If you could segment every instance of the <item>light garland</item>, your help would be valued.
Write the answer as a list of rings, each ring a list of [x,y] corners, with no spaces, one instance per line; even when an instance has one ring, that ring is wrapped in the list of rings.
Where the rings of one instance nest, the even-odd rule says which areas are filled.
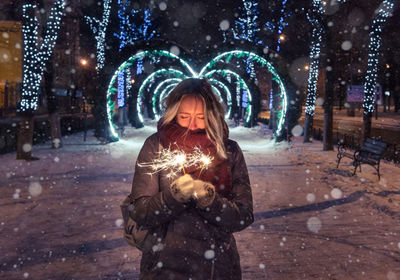
[[[287,27],[288,23],[286,21],[285,23],[285,18],[290,17],[292,13],[291,12],[287,13],[286,10],[286,6],[287,0],[283,0],[285,1],[282,1],[281,15],[278,26],[278,39],[276,51],[279,52],[280,50],[281,36],[285,27]]]
[[[125,67],[125,71],[126,75],[125,74],[126,80],[125,82],[126,86],[126,96],[128,96],[128,94],[129,94],[132,87],[132,81],[131,70],[128,66],[126,69]]]
[[[119,72],[118,75],[118,108],[123,107],[125,104],[125,81],[124,72]]]
[[[235,20],[234,24],[234,28],[227,30],[229,31],[221,30],[225,43],[227,40],[228,34],[232,33],[233,39],[238,40],[244,40],[258,44],[262,44],[263,42],[257,38],[257,34],[260,30],[258,23],[258,13],[259,15],[258,7],[258,3],[255,1],[250,1],[242,0],[243,6],[238,8],[242,12],[242,16],[237,20]]]
[[[322,4],[322,0],[313,0],[313,6],[311,14],[307,14],[307,18],[311,24],[313,29],[312,32],[311,45],[310,56],[309,54],[310,61],[307,87],[306,106],[305,111],[307,115],[313,116],[315,111],[316,94],[317,88],[317,84],[319,73],[319,67],[320,57],[322,38],[322,31],[323,33],[321,18],[322,15],[325,11]]]
[[[377,13],[377,15],[373,21],[371,28],[370,34],[369,50],[366,75],[364,86],[364,98],[363,102],[364,114],[372,113],[374,110],[374,105],[376,97],[375,95],[375,91],[378,68],[379,56],[379,52],[381,45],[382,37],[381,39],[382,27],[383,25],[391,14],[393,10],[394,6],[393,0],[384,0]]]
[[[151,30],[152,24],[151,19],[151,15],[152,9],[143,9],[143,22],[140,26],[135,24],[135,18],[140,15],[141,10],[130,9],[131,1],[127,0],[118,0],[119,9],[118,12],[118,17],[120,21],[120,33],[114,33],[114,36],[118,38],[120,42],[119,50],[121,51],[125,46],[136,41],[141,40],[149,40],[157,35],[156,30]],[[130,10],[130,14],[128,11]]]
[[[40,47],[38,45],[38,29],[39,23],[35,13],[37,6],[32,4],[24,4],[22,7],[23,26],[22,27],[24,50],[23,57],[23,74],[21,96],[21,101],[19,107],[20,112],[30,111],[34,111],[38,109],[38,105],[40,86],[45,65],[51,56],[58,36],[58,30],[60,29],[61,19],[65,5],[64,0],[56,0],[53,7],[51,8],[45,35]]]
[[[254,1],[248,1],[242,0],[244,9],[241,7],[238,8],[245,13],[245,16],[240,18],[235,21],[235,27],[232,31],[235,39],[239,40],[243,39],[252,42],[256,41],[256,34],[260,29],[257,24],[258,14],[258,3]]]
[[[320,56],[322,40],[322,35],[324,31],[322,22],[325,11],[326,5],[326,1],[320,0],[313,0],[313,4],[311,13],[307,13],[307,17],[313,29],[312,31],[311,46],[309,58],[310,58],[310,63],[309,68],[307,88],[306,105],[305,111],[307,115],[313,116],[315,112],[315,107],[317,87],[319,72]],[[335,0],[339,3],[344,3],[348,0]]]
[[[103,0],[103,13],[101,21],[96,18],[87,16],[84,17],[89,25],[92,31],[95,36],[97,53],[97,73],[104,67],[105,57],[105,45],[106,31],[108,26],[112,0]]]

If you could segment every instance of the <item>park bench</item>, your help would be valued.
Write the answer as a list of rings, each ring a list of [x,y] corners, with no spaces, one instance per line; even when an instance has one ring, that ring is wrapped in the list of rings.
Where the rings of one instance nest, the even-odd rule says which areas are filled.
[[[387,143],[382,141],[369,138],[367,138],[359,149],[358,149],[353,153],[349,152],[345,147],[343,142],[339,142],[338,148],[338,152],[337,156],[338,160],[337,169],[339,166],[340,162],[343,157],[347,157],[348,158],[353,159],[353,163],[354,169],[353,175],[357,174],[356,173],[358,167],[361,173],[361,164],[369,164],[377,170],[378,176],[379,181],[380,179],[380,161],[382,158],[388,145]]]

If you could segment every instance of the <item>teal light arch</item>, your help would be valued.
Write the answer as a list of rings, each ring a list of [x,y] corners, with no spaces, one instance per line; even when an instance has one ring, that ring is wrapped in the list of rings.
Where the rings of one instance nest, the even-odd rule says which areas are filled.
[[[201,69],[200,73],[196,73],[185,60],[170,52],[163,50],[156,50],[152,51],[142,51],[132,56],[118,67],[111,79],[107,91],[107,113],[110,130],[113,136],[118,140],[118,135],[116,131],[116,127],[113,122],[113,117],[115,113],[115,103],[112,99],[118,90],[115,86],[117,79],[118,73],[132,66],[137,59],[150,58],[152,63],[155,65],[161,64],[159,60],[163,57],[171,59],[178,64],[179,69],[170,68],[166,69],[160,69],[153,72],[146,77],[140,87],[136,101],[138,117],[139,121],[143,123],[143,118],[141,110],[142,99],[145,90],[155,87],[155,89],[152,97],[153,111],[156,115],[157,108],[155,107],[158,101],[159,107],[159,111],[161,111],[160,105],[163,99],[173,88],[178,82],[188,77],[203,78],[207,78],[211,83],[216,94],[221,98],[221,90],[225,92],[228,108],[226,116],[229,116],[232,104],[232,95],[229,89],[229,82],[228,75],[233,76],[236,81],[236,85],[247,92],[247,106],[244,118],[248,123],[253,115],[253,95],[248,85],[240,75],[231,69],[219,69],[219,64],[228,64],[236,59],[244,63],[256,64],[261,67],[267,69],[272,75],[274,80],[278,85],[280,89],[281,104],[280,105],[281,110],[278,115],[277,129],[274,133],[276,137],[281,134],[285,120],[287,109],[287,94],[283,82],[274,67],[264,58],[254,53],[240,50],[236,50],[225,52],[215,57]],[[219,77],[224,77],[223,82]]]
[[[225,92],[227,100],[227,111],[225,115],[225,118],[227,118],[230,116],[232,104],[232,95],[228,87],[223,83],[218,80],[211,78],[209,79],[208,79],[212,85],[215,85],[221,87]]]
[[[157,119],[161,118],[160,117],[159,112],[163,111],[162,110],[162,100],[164,99],[163,95],[164,97],[166,90],[172,90],[178,83],[182,81],[182,79],[180,78],[169,78],[159,83],[154,92],[152,99],[152,104],[153,112]],[[157,105],[158,102],[158,107]]]
[[[156,78],[160,76],[167,75],[168,80],[171,76],[177,79],[178,79],[182,80],[187,78],[187,76],[183,74],[184,73],[180,71],[175,69],[161,69],[152,73],[145,79],[140,88],[137,97],[137,108],[138,116],[141,122],[143,123],[143,118],[141,110],[141,100],[143,97],[143,91],[154,85],[155,81]]]
[[[248,59],[253,62],[258,63],[262,67],[267,68],[269,72],[273,75],[273,79],[278,85],[280,89],[281,107],[282,109],[278,115],[278,119],[277,130],[274,132],[275,136],[279,136],[282,132],[286,116],[287,110],[287,103],[288,99],[286,90],[284,85],[282,81],[275,68],[264,58],[252,52],[239,50],[231,50],[218,55],[214,58],[202,68],[199,74],[200,77],[207,71],[214,68],[219,61],[229,64],[232,59],[241,59],[244,61]]]
[[[252,112],[252,95],[248,86],[244,80],[242,79],[240,75],[230,70],[213,70],[209,72],[204,74],[204,77],[208,79],[212,77],[215,74],[220,74],[225,77],[226,77],[227,74],[230,74],[234,76],[237,80],[237,85],[241,87],[239,88],[246,90],[248,93],[247,98],[247,104],[246,113],[244,117],[245,121],[249,122]]]

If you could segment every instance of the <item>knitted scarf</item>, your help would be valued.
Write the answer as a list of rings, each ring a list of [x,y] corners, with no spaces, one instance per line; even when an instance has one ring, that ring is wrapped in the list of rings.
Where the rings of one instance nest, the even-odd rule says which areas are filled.
[[[168,148],[171,150],[180,150],[188,154],[192,153],[195,147],[199,148],[201,152],[214,158],[208,168],[201,170],[201,168],[197,166],[185,167],[185,172],[193,177],[193,178],[209,182],[215,186],[216,192],[226,197],[230,192],[232,188],[232,175],[230,166],[228,160],[218,156],[216,146],[207,136],[205,129],[199,129],[191,131],[187,128],[181,126],[174,121],[164,126],[161,126],[162,120],[158,123],[158,131],[161,143],[164,148]],[[227,132],[224,139],[227,140]]]

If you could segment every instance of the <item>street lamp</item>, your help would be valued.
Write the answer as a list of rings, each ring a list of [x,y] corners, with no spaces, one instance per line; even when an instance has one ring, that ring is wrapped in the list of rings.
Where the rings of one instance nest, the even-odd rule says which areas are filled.
[[[80,61],[80,62],[82,66],[86,66],[88,62],[86,59],[82,58]]]

